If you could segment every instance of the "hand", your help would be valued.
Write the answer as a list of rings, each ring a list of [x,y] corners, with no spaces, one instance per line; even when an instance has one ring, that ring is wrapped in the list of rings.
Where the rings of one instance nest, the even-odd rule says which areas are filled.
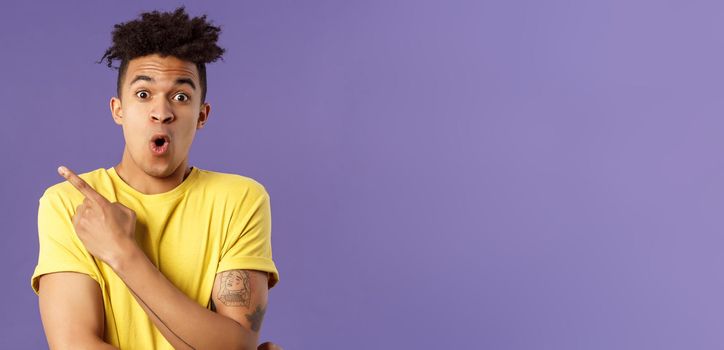
[[[73,225],[78,236],[88,251],[94,256],[105,262],[114,269],[118,261],[127,251],[129,247],[137,247],[135,240],[136,215],[134,211],[117,202],[112,203],[96,191],[92,187],[70,170],[62,166],[58,168],[58,172],[85,196],[83,203],[77,207],[73,220]]]

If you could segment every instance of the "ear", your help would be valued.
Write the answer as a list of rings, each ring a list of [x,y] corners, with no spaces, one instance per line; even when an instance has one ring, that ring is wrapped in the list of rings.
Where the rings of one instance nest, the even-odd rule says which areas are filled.
[[[208,121],[208,120],[210,113],[211,108],[209,103],[203,103],[201,106],[199,113],[199,116],[197,124],[197,129],[199,129],[203,128]]]
[[[112,97],[110,101],[110,108],[114,122],[118,125],[122,125],[123,120],[122,117],[122,109],[121,100],[117,97]]]

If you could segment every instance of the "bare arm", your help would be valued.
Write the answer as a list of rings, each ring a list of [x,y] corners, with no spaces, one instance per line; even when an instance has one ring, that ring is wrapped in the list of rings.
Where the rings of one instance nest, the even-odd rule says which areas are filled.
[[[251,323],[245,322],[246,326],[231,318],[211,311],[202,306],[187,296],[177,288],[157,269],[140,249],[134,250],[136,254],[129,254],[127,258],[113,265],[113,269],[126,284],[158,329],[175,349],[256,349],[256,344],[259,339],[259,332],[251,329]]]
[[[127,254],[125,258],[112,265],[119,277],[123,280],[165,338],[177,349],[255,349],[259,337],[258,333],[266,306],[267,291],[266,284],[266,274],[255,273],[253,285],[264,283],[264,289],[256,288],[257,293],[247,295],[245,307],[223,305],[222,312],[216,313],[200,305],[178,289],[152,264],[141,250],[136,248],[128,248],[135,252]],[[218,289],[218,282],[214,289]]]
[[[210,302],[213,311],[230,318],[238,323],[245,328],[250,330],[256,333],[257,339],[264,317],[268,300],[268,273],[254,270],[230,270],[217,273]]]
[[[39,305],[43,326],[50,349],[116,349],[112,346],[103,342],[104,322],[104,307],[100,288],[97,282],[87,275],[73,272],[58,272],[41,276],[39,282]]]

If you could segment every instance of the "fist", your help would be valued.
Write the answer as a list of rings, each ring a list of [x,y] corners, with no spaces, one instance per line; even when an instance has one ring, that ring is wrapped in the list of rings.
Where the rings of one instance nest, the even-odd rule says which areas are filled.
[[[74,173],[65,167],[60,167],[58,172],[85,196],[83,203],[76,208],[76,212],[73,218],[73,225],[77,235],[89,252],[94,256],[111,265],[122,256],[128,247],[135,242],[136,215],[134,211],[117,202],[110,202]]]

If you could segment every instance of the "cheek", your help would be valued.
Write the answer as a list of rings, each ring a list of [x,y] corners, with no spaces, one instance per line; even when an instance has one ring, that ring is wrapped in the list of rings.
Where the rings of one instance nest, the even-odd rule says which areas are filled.
[[[141,150],[146,147],[148,139],[146,139],[148,132],[145,125],[141,121],[132,119],[126,119],[122,125],[125,142],[127,146],[130,150]]]
[[[182,149],[186,149],[190,147],[195,137],[196,133],[195,125],[187,124],[182,126],[178,124],[179,128],[177,128],[175,134],[174,133],[176,144]]]
[[[141,143],[145,143],[144,127],[138,123],[124,123],[123,127],[124,135],[126,142],[130,144],[136,145]]]

